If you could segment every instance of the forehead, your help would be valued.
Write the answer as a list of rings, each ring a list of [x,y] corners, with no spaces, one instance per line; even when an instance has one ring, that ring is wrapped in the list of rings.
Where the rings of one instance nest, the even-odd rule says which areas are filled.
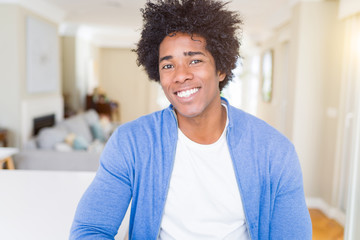
[[[205,53],[207,53],[206,46],[206,42],[205,38],[195,34],[192,35],[184,33],[174,33],[165,37],[161,43],[160,44],[159,49],[159,53],[160,57],[165,54],[168,54],[174,52],[186,51],[185,52],[193,50],[200,50],[204,52]]]

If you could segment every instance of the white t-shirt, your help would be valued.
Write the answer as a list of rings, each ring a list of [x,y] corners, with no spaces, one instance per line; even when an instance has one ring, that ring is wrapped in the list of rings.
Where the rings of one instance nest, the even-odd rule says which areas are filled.
[[[205,239],[249,239],[248,233],[246,227],[245,216],[232,162],[229,152],[226,137],[226,126],[221,136],[215,143],[207,145],[198,144],[185,136],[179,128],[177,147],[174,165],[171,178],[160,230],[159,239],[165,240],[174,239],[194,239],[198,240]]]

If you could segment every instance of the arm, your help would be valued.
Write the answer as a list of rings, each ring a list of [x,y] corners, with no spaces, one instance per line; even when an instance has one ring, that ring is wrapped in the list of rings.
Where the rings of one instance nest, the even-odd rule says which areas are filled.
[[[274,204],[271,217],[270,228],[270,239],[299,239],[303,240],[312,239],[312,228],[310,216],[305,201],[303,186],[303,181],[300,164],[293,146],[290,151],[282,161],[277,163],[273,168],[274,174],[272,174],[272,184],[276,190]]]
[[[115,236],[127,210],[132,195],[131,172],[131,165],[126,157],[126,151],[120,148],[120,135],[117,130],[109,140],[104,150],[100,159],[100,165],[96,176],[91,184],[84,194],[78,205],[72,226],[70,235],[70,239],[114,239]]]

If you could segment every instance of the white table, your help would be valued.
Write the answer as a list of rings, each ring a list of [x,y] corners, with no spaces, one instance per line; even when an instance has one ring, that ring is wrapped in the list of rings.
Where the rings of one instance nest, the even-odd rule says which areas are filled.
[[[17,170],[9,171],[4,170],[0,172],[0,239],[13,240],[23,239],[32,240],[46,240],[50,239],[55,240],[69,239],[69,232],[77,205],[84,192],[95,176],[95,172],[85,172],[43,171]],[[124,239],[127,233],[129,214],[128,212],[115,239]]]
[[[11,156],[19,152],[17,148],[1,147],[0,148],[0,169],[2,169],[4,161],[7,165],[7,168],[10,169],[15,169],[13,161]]]

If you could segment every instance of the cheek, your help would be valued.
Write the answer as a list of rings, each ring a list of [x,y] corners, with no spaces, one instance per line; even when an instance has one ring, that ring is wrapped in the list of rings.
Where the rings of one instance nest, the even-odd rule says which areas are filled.
[[[165,89],[166,90],[165,84],[164,86],[163,82],[160,81],[160,85],[163,91],[166,93]]]
[[[169,89],[169,85],[165,83],[167,82],[163,80],[160,80],[160,85],[163,91],[166,96],[168,95],[170,90]]]
[[[160,85],[161,85],[163,89],[165,89],[169,88],[172,82],[172,78],[171,74],[167,73],[162,73],[164,74],[160,74]]]

